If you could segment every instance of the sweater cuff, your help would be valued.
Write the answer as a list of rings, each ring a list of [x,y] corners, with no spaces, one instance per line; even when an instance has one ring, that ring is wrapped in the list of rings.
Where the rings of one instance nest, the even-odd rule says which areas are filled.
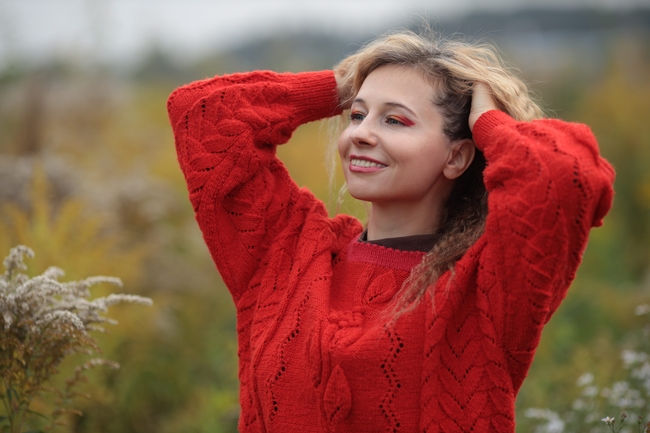
[[[486,145],[488,144],[493,131],[497,127],[503,125],[509,125],[513,126],[518,122],[505,112],[498,110],[491,110],[482,114],[476,122],[472,133],[474,142],[479,150],[483,151]]]
[[[342,112],[340,106],[336,80],[333,71],[328,70],[316,72],[304,72],[290,75],[286,83],[291,85],[291,90],[288,98],[295,110],[298,117],[295,120],[300,124],[336,115]]]

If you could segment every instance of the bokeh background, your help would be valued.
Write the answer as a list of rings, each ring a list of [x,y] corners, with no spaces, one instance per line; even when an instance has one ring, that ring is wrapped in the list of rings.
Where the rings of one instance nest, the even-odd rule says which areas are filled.
[[[518,432],[532,431],[531,422],[521,414],[526,407],[566,408],[577,394],[576,377],[591,371],[597,383],[609,383],[621,374],[620,350],[628,344],[628,334],[642,325],[633,307],[650,299],[650,7],[649,1],[508,0],[294,1],[211,0],[0,0],[0,253],[19,243],[35,249],[30,272],[36,274],[53,264],[65,269],[70,280],[98,274],[122,277],[127,292],[153,297],[154,307],[116,307],[111,315],[121,322],[99,338],[105,356],[122,364],[120,371],[94,371],[85,389],[93,399],[76,401],[85,415],[72,417],[61,431],[91,433],[236,432],[238,384],[234,309],[195,224],[176,156],[165,109],[166,97],[179,85],[218,74],[256,69],[297,71],[329,68],[369,39],[392,28],[416,28],[427,21],[441,34],[457,33],[494,42],[540,96],[548,115],[591,125],[605,155],[617,169],[615,206],[602,228],[594,230],[580,271],[565,302],[546,328],[534,364],[518,398]],[[297,182],[312,189],[335,212],[324,163],[328,137],[318,123],[302,126],[279,152]],[[359,207],[345,205],[341,211],[363,214]],[[38,402],[36,408],[46,410],[48,402]],[[99,287],[97,297],[113,288]]]

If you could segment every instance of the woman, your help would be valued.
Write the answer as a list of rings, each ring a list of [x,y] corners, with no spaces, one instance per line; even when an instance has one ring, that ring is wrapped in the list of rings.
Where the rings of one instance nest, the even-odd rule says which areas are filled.
[[[591,227],[599,225],[611,205],[614,171],[598,154],[597,144],[587,127],[554,120],[534,120],[541,115],[522,82],[509,72],[489,48],[451,41],[430,41],[409,32],[380,38],[328,71],[293,74],[256,72],[219,77],[193,83],[175,91],[167,102],[180,163],[187,181],[191,200],[205,240],[237,307],[241,417],[238,425],[241,432],[514,432],[514,400],[530,365],[544,325],[557,308],[575,274]],[[366,227],[346,214],[329,219],[324,205],[305,189],[298,189],[275,154],[276,146],[286,142],[299,124],[349,112],[349,122],[337,144],[350,195],[372,204]]]

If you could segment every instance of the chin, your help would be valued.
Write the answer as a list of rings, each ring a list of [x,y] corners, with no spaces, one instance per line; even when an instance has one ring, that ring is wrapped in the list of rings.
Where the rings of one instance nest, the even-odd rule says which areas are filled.
[[[369,201],[368,198],[368,194],[361,191],[360,192],[358,188],[350,188],[350,186],[348,183],[347,188],[348,192],[354,199],[364,201]]]
[[[359,188],[351,188],[348,184],[348,191],[350,195],[354,198],[358,200],[367,202],[384,201],[387,199],[386,195],[378,192],[372,191],[363,190]]]

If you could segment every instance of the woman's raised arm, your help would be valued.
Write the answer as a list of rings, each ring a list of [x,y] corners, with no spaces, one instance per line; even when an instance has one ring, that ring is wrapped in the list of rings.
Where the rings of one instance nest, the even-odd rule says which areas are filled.
[[[487,162],[484,177],[488,195],[488,213],[484,235],[477,246],[482,248],[478,279],[478,299],[489,318],[498,341],[510,355],[510,368],[516,390],[521,385],[540,337],[541,331],[564,297],[580,263],[591,227],[599,226],[612,204],[614,169],[600,156],[596,140],[587,126],[548,119],[529,122],[517,122],[503,112],[490,111],[481,115],[474,126],[473,133],[476,145],[484,152]]]
[[[308,191],[298,189],[275,154],[276,145],[285,143],[298,125],[340,113],[335,78],[331,71],[294,74],[263,71],[218,77],[189,84],[174,91],[168,101],[168,111],[174,134],[178,158],[188,186],[190,199],[205,240],[224,280],[235,298],[240,296],[273,240],[283,229],[292,224],[300,224],[300,219],[317,209],[326,214],[324,209]]]

